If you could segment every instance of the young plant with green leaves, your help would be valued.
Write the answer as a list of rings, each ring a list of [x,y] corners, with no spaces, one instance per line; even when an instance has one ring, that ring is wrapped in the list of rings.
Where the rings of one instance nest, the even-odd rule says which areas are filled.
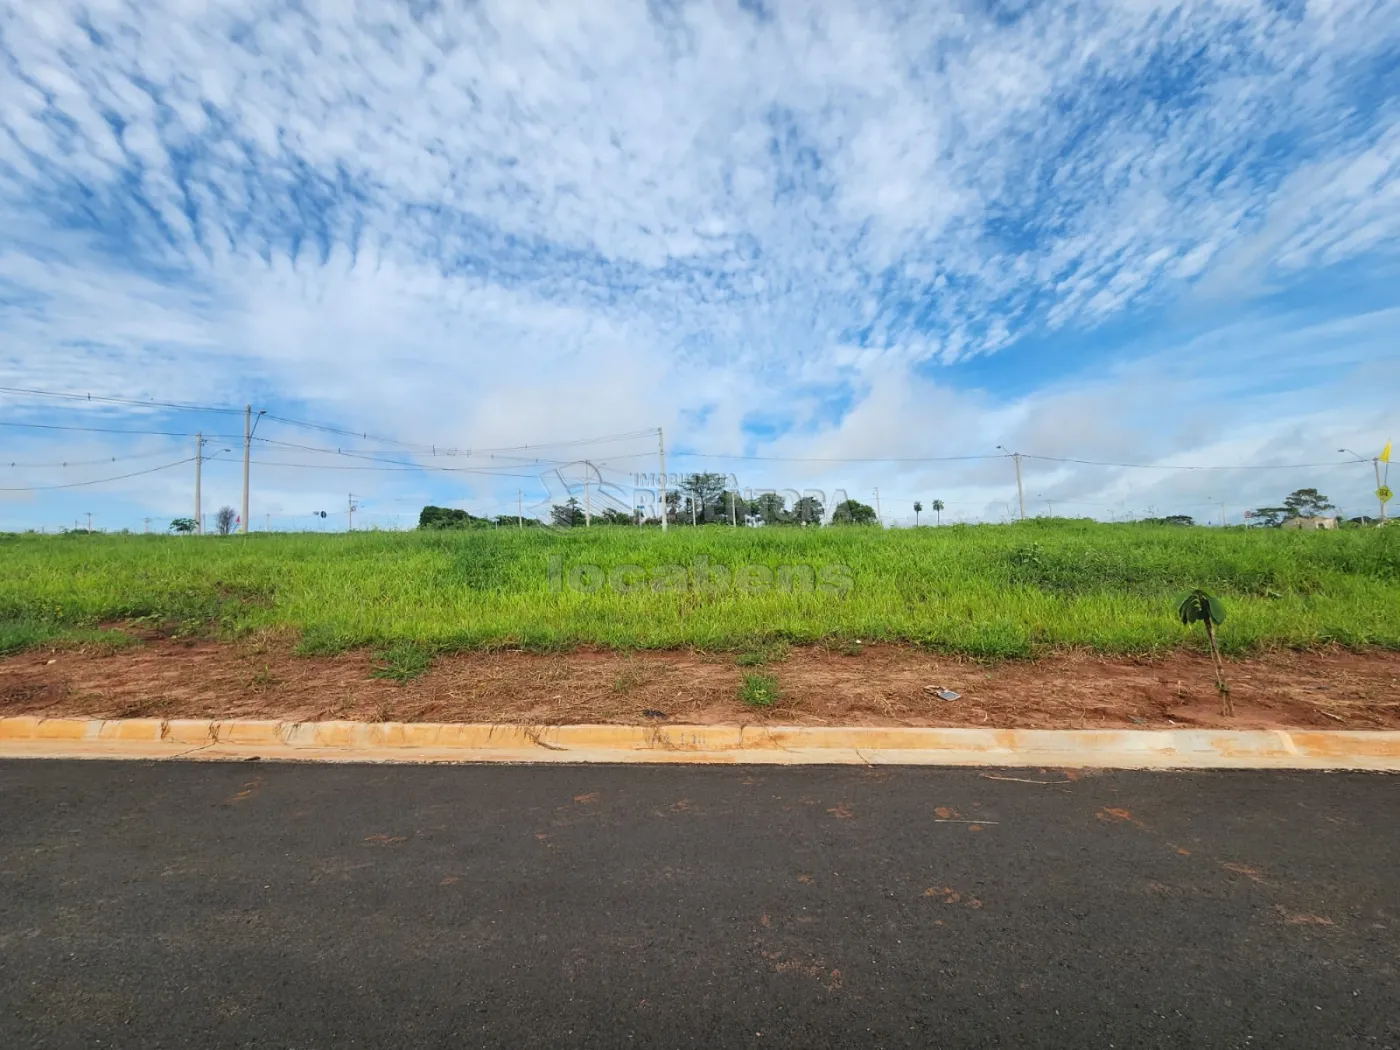
[[[1216,685],[1222,701],[1222,715],[1233,716],[1233,707],[1228,684],[1223,676],[1223,669],[1215,634],[1215,627],[1223,623],[1225,619],[1225,610],[1222,602],[1201,589],[1195,589],[1183,597],[1178,604],[1178,614],[1183,624],[1188,626],[1197,622],[1203,623],[1216,672]]]
[[[773,706],[779,698],[780,694],[778,682],[775,676],[762,674],[746,673],[743,678],[740,693],[741,700],[747,705],[754,708],[768,708]]]

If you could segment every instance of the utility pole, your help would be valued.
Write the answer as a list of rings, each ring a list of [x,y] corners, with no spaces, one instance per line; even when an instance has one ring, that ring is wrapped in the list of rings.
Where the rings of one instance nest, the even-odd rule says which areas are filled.
[[[353,493],[349,493],[347,503],[347,532],[353,531],[353,513],[356,508],[354,501]]]
[[[270,532],[270,512],[265,515],[265,532]]]
[[[667,530],[666,477],[666,471],[664,447],[664,435],[663,428],[658,427],[658,439],[660,462],[661,528],[664,534]]]
[[[882,512],[878,487],[876,487],[874,493],[877,505],[876,509],[877,511],[877,521],[883,526]]]
[[[1025,520],[1026,516],[1021,467],[1021,457],[1018,452],[1014,457],[1018,491],[1018,496],[1021,520]]]
[[[241,527],[241,531],[246,535],[249,531],[249,489],[250,467],[251,425],[251,405],[245,405],[245,430]]]
[[[201,494],[202,452],[203,440],[201,431],[196,437],[196,455],[195,459],[196,465],[195,490],[195,530],[197,535],[203,535],[202,499]]]
[[[1386,507],[1386,500],[1382,498],[1381,492],[1384,486],[1380,468],[1381,456],[1371,458],[1375,474],[1376,488],[1376,494],[1379,504],[1380,522],[1383,526],[1387,521]],[[1364,462],[1365,458],[1350,449],[1342,448],[1337,451],[1356,456],[1356,462]],[[1388,442],[1382,453],[1388,468],[1391,446]]]
[[[591,468],[591,464],[585,459],[585,509],[586,527],[591,527],[591,501],[590,478],[589,472]]]
[[[90,534],[92,531],[92,512],[85,512],[87,519],[87,530]]]
[[[149,533],[149,526],[152,519],[149,517],[147,517],[143,519],[144,521],[144,527],[143,531],[146,533]]]
[[[731,515],[731,523],[732,527],[737,527],[737,522],[735,508],[735,494],[732,490],[729,494],[730,495]]]
[[[1024,521],[1026,517],[1024,494],[1022,481],[1021,462],[1021,453],[1013,453],[998,444],[997,448],[1008,454],[1014,460],[1016,473],[1020,515],[1020,519]]]
[[[1225,501],[1220,501],[1222,528],[1228,527]]]
[[[523,494],[522,490],[518,489],[517,496],[517,516],[518,528],[523,529]]]
[[[1380,512],[1380,522],[1383,526],[1387,520],[1386,502],[1381,496],[1381,491],[1383,487],[1380,468],[1380,457],[1374,457],[1372,461],[1375,473],[1377,496],[1379,502]],[[1387,444],[1387,452],[1390,446]]]

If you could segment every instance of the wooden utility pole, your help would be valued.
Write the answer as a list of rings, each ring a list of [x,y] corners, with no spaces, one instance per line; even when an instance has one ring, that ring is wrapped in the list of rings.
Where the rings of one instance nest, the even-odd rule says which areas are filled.
[[[197,535],[203,535],[202,501],[201,486],[202,464],[202,448],[203,444],[202,431],[196,435],[196,455],[195,460],[196,464],[195,487],[195,530]]]
[[[666,477],[666,471],[664,447],[664,435],[663,428],[658,427],[658,440],[660,460],[661,529],[664,534],[667,530]]]
[[[250,468],[251,426],[251,405],[245,405],[245,430],[241,527],[242,533],[246,535],[250,530],[249,517],[249,490]]]

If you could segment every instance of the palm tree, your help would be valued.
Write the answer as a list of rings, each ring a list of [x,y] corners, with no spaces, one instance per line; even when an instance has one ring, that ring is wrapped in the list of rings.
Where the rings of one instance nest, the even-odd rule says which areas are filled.
[[[945,504],[941,499],[934,499],[931,504],[932,509],[934,509],[937,516],[937,524],[941,525],[941,512],[944,508]]]
[[[923,507],[921,502],[915,500],[913,507],[916,517],[916,528],[918,525],[918,514],[922,511]]]

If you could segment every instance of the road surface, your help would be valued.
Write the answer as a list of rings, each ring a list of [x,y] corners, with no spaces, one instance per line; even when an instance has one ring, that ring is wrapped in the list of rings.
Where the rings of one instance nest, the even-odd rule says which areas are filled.
[[[352,766],[9,761],[0,763],[0,1047],[27,1047],[646,1047],[1293,1047],[1400,1047],[1400,779],[1378,775],[1087,773],[886,768]]]

